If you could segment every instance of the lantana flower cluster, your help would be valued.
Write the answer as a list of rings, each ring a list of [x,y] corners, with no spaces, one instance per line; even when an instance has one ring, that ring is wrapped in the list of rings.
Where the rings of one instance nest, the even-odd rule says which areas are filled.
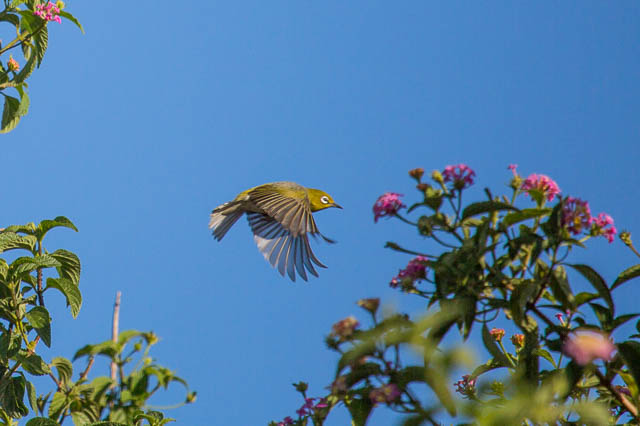
[[[34,15],[37,16],[46,21],[53,21],[61,23],[61,19],[59,15],[60,13],[60,7],[50,1],[45,4],[38,4],[35,6]]]
[[[442,174],[445,182],[452,182],[455,189],[460,190],[470,186],[474,183],[473,177],[477,174],[470,167],[465,164],[460,164],[456,165],[452,165],[446,166]]]
[[[475,396],[476,386],[477,380],[475,377],[471,377],[471,375],[464,375],[460,380],[454,383],[455,388],[456,387],[455,391],[467,398],[471,398],[471,397]]]
[[[596,217],[591,216],[590,208],[587,202],[577,198],[568,197],[562,211],[562,222],[567,228],[572,235],[577,235],[589,229],[590,234],[594,236],[602,235],[611,243],[614,239],[618,229],[615,228],[613,219],[607,213],[601,213]]]
[[[397,385],[390,383],[374,389],[370,392],[369,397],[371,401],[374,405],[378,403],[389,403],[397,400],[402,394]]]
[[[408,263],[405,269],[400,270],[398,274],[390,282],[390,287],[395,288],[401,284],[406,285],[412,285],[416,281],[421,280],[426,278],[426,267],[428,260],[425,256],[417,256]]]
[[[529,175],[522,185],[521,189],[525,191],[530,195],[532,199],[535,199],[534,195],[539,194],[543,196],[548,201],[552,201],[561,191],[559,187],[555,181],[547,176],[542,174],[539,175],[534,173],[534,174]]]
[[[374,220],[376,223],[380,217],[390,216],[394,216],[400,209],[406,207],[400,199],[404,194],[400,194],[391,192],[387,192],[379,197],[373,206]]]
[[[355,330],[359,325],[359,323],[355,317],[350,316],[340,321],[339,321],[332,326],[332,330],[331,335],[338,338],[342,341],[348,340],[353,334]]]

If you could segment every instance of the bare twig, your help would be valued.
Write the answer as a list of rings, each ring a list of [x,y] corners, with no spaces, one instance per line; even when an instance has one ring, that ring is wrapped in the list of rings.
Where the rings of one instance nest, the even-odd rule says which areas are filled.
[[[88,376],[90,370],[93,365],[95,357],[93,356],[91,356],[87,365],[87,366],[80,376],[80,380],[85,380]]]
[[[114,306],[112,328],[112,341],[117,344],[119,329],[119,313],[121,297],[121,293],[119,290],[116,294],[116,298]],[[115,382],[117,375],[117,365],[113,360],[111,363],[111,379]]]

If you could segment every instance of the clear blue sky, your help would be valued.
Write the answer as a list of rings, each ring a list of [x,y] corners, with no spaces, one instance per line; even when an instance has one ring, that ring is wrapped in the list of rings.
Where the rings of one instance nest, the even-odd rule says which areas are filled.
[[[361,297],[382,297],[384,303],[417,313],[419,307],[386,285],[409,258],[382,248],[387,239],[424,249],[426,243],[402,224],[387,220],[374,225],[370,207],[380,193],[391,190],[407,194],[408,202],[416,196],[406,171],[420,165],[428,171],[464,161],[478,174],[476,198],[487,185],[496,193],[507,187],[509,163],[518,163],[521,174],[548,173],[566,193],[589,200],[593,211],[611,213],[618,227],[638,232],[640,136],[640,4],[636,2],[483,2],[203,1],[126,3],[67,0],[67,6],[87,29],[84,37],[71,23],[50,24],[50,47],[42,67],[30,81],[31,110],[15,131],[2,137],[3,189],[2,226],[64,215],[73,220],[81,232],[58,231],[50,237],[49,248],[65,247],[78,253],[83,263],[81,286],[85,302],[77,321],[66,313],[62,299],[52,298],[54,353],[69,357],[83,344],[108,338],[114,293],[122,289],[121,327],[155,331],[162,339],[154,352],[160,363],[177,371],[198,393],[197,403],[168,413],[184,425],[201,425],[205,416],[215,416],[217,424],[260,425],[292,413],[301,404],[290,383],[303,379],[311,383],[310,394],[321,394],[332,379],[336,356],[324,348],[323,339],[334,322],[352,313],[365,320],[354,302]],[[322,233],[338,240],[338,245],[315,245],[318,257],[330,267],[315,280],[293,284],[273,271],[257,250],[244,219],[218,244],[206,229],[210,210],[248,187],[275,180],[289,180],[328,191],[346,209],[321,212],[315,216]],[[618,240],[610,246],[603,239],[574,259],[593,262],[608,280],[636,261]],[[635,309],[633,284],[617,290],[623,311]],[[374,425],[388,424],[390,415],[379,408],[370,422]],[[327,424],[344,425],[347,416],[338,409]]]

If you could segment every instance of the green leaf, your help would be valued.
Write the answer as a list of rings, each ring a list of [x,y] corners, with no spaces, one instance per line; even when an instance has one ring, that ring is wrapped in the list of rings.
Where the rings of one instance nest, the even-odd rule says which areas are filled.
[[[59,249],[49,254],[58,261],[61,265],[58,270],[60,277],[69,279],[74,284],[78,286],[81,272],[81,265],[78,256],[73,253],[63,249]]]
[[[123,346],[132,339],[139,336],[145,334],[141,332],[136,330],[125,330],[120,333],[118,337],[118,344]]]
[[[19,27],[20,23],[20,17],[14,14],[8,13],[1,15],[0,17],[0,21],[8,22],[15,26],[17,28]]]
[[[32,73],[35,69],[37,65],[37,55],[31,55],[27,62],[24,65],[17,75],[16,75],[14,79],[15,83],[23,83]]]
[[[561,266],[557,266],[553,271],[550,277],[549,285],[556,300],[558,300],[562,305],[562,309],[568,309],[573,311],[575,307],[575,300],[568,282],[565,269]]]
[[[48,418],[42,417],[38,417],[30,420],[26,423],[26,426],[59,426],[59,423],[55,421]]]
[[[68,359],[61,357],[54,357],[51,363],[53,367],[55,367],[58,373],[59,380],[62,384],[66,384],[70,382],[72,377],[73,371],[72,363]]]
[[[618,350],[619,354],[623,357],[637,385],[640,385],[640,343],[633,341],[627,341],[617,345]]]
[[[83,34],[85,33],[83,27],[75,17],[69,13],[64,11],[60,11],[59,15],[72,22],[80,29]]]
[[[37,412],[37,398],[36,389],[34,385],[30,381],[26,381],[26,387],[28,398],[29,403],[31,408],[34,412]]]
[[[48,412],[47,414],[49,418],[59,418],[63,411],[67,409],[71,402],[64,393],[60,392],[55,392],[51,401]]]
[[[557,365],[555,361],[551,355],[547,350],[540,348],[536,349],[534,349],[532,353],[535,355],[541,356],[552,364],[554,368],[557,368]]]
[[[36,354],[29,354],[25,351],[20,351],[17,356],[17,360],[21,362],[21,364],[25,371],[33,375],[40,376],[50,373],[50,369],[48,365],[44,362],[40,356]]]
[[[348,404],[346,404],[352,419],[352,426],[365,426],[368,418],[371,413],[373,406],[367,394],[361,398],[352,398]]]
[[[565,398],[574,390],[576,385],[582,378],[584,372],[584,368],[576,363],[572,360],[565,367],[564,371],[567,377],[568,382],[567,393],[562,397]]]
[[[500,349],[495,340],[491,334],[486,324],[483,324],[482,331],[482,339],[485,346],[493,358],[495,362],[505,367],[511,367],[512,365],[507,357]]]
[[[20,101],[12,96],[4,95],[5,99],[3,112],[2,117],[0,124],[0,133],[7,133],[15,128],[20,120],[21,116],[17,113],[20,105]]]
[[[425,366],[425,381],[438,398],[440,402],[448,412],[450,416],[455,417],[456,415],[456,409],[455,402],[450,391],[450,384],[447,379],[448,379],[442,370]]]
[[[101,421],[99,422],[95,422],[88,425],[85,426],[127,426],[126,424],[113,422],[109,421]]]
[[[510,204],[502,202],[496,201],[484,201],[470,204],[464,209],[460,220],[465,220],[466,218],[480,214],[506,210],[518,211],[518,209]]]
[[[4,378],[0,383],[0,405],[10,417],[16,419],[27,415],[29,411],[23,401],[25,392],[26,380],[21,376],[15,376],[8,378]]]
[[[76,318],[80,310],[82,303],[82,297],[79,289],[73,282],[65,278],[47,278],[47,288],[54,288],[60,290],[66,298],[67,306],[70,306],[73,318]]]
[[[100,354],[112,358],[118,353],[118,349],[117,344],[109,340],[99,344],[93,345],[87,345],[82,348],[76,352],[74,356],[73,361],[83,356],[88,356],[96,355]]]
[[[4,252],[9,250],[18,249],[22,249],[27,250],[33,253],[35,250],[36,243],[37,241],[35,237],[30,235],[24,236],[19,235],[13,232],[9,232],[5,230],[4,232],[0,233],[0,252]]]
[[[613,317],[609,309],[608,309],[603,306],[596,303],[590,303],[589,304],[592,308],[602,327],[606,331],[610,331],[610,329]]]
[[[639,276],[640,276],[640,264],[637,264],[623,271],[617,278],[611,286],[611,290],[613,290],[623,283]]]
[[[64,227],[69,228],[77,232],[79,231],[72,222],[67,218],[63,216],[59,216],[52,220],[44,220],[40,222],[36,229],[36,235],[39,240],[42,240],[46,233],[50,230],[57,227]]]
[[[619,316],[613,319],[611,326],[611,330],[613,330],[626,322],[639,316],[640,314],[627,314]]]
[[[525,220],[541,217],[549,214],[552,210],[549,208],[532,208],[528,209],[524,209],[520,211],[508,213],[501,222],[507,227]]]
[[[598,293],[604,300],[607,304],[612,314],[614,313],[614,303],[611,296],[609,289],[605,281],[594,269],[587,265],[581,264],[567,264],[571,267],[580,273],[583,277],[587,279]]]
[[[37,62],[37,67],[40,67],[43,58],[47,49],[48,45],[48,30],[46,24],[44,27],[35,33],[33,37]]]
[[[40,306],[36,306],[29,311],[26,315],[27,319],[29,323],[36,331],[43,341],[44,344],[49,348],[51,344],[51,330],[50,323],[51,321],[49,313],[47,309]]]

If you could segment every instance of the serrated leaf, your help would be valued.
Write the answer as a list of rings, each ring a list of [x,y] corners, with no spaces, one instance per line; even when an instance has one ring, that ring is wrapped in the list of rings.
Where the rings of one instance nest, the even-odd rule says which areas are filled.
[[[37,67],[40,67],[43,58],[47,49],[48,45],[48,30],[46,25],[34,34],[33,39],[35,48],[34,48],[37,60]]]
[[[64,11],[60,11],[59,15],[72,22],[80,29],[83,34],[85,33],[83,28],[79,21],[72,15],[69,13]]]
[[[59,423],[55,421],[48,418],[42,417],[38,417],[30,420],[26,423],[26,426],[59,426]]]
[[[61,265],[58,270],[60,277],[69,279],[69,280],[78,286],[81,272],[81,264],[78,256],[71,252],[63,249],[59,249],[49,254],[56,259]]]
[[[14,376],[9,378],[4,378],[0,383],[0,405],[9,416],[15,419],[20,418],[27,415],[29,411],[23,401],[24,397],[26,381],[23,376]]]
[[[51,401],[48,411],[47,415],[51,418],[59,418],[63,411],[68,408],[71,402],[64,393],[60,392],[55,392]]]
[[[55,288],[62,292],[66,298],[67,304],[71,309],[72,318],[76,318],[80,310],[82,303],[82,298],[79,288],[71,280],[64,278],[47,278],[47,288]]]
[[[565,270],[561,265],[555,268],[550,276],[549,285],[552,291],[553,296],[562,304],[562,308],[565,309],[573,310],[575,304],[575,300],[568,281]]]
[[[598,293],[606,302],[612,314],[615,314],[614,308],[614,304],[610,292],[609,288],[604,280],[594,269],[587,265],[581,264],[567,264],[571,267],[580,273],[583,277],[587,279]]]
[[[512,205],[507,203],[496,201],[484,201],[470,204],[464,209],[460,220],[465,220],[466,218],[480,214],[488,213],[498,211],[510,210],[514,211],[518,211],[518,209]]]
[[[640,263],[625,270],[621,273],[619,275],[612,285],[610,290],[613,290],[622,284],[632,279],[640,276]]]
[[[548,214],[552,211],[550,208],[530,208],[515,212],[511,212],[505,215],[502,222],[507,227],[512,225],[526,220],[540,217],[544,216]]]
[[[41,240],[49,230],[58,227],[65,227],[73,230],[77,232],[79,231],[72,222],[67,218],[63,216],[59,216],[52,220],[44,220],[40,222],[36,229],[36,236]]]
[[[50,323],[51,321],[49,313],[47,309],[40,306],[36,306],[29,311],[26,315],[27,319],[29,323],[36,331],[43,341],[44,344],[49,348],[51,344],[51,330]]]
[[[26,381],[26,387],[28,399],[31,409],[35,412],[37,412],[37,396],[35,386],[30,381]]]
[[[24,370],[33,375],[40,376],[50,373],[50,369],[48,365],[44,362],[40,356],[36,354],[29,354],[25,351],[20,351],[17,356],[17,360],[21,362],[21,366],[22,366]]]
[[[5,230],[4,232],[0,233],[0,252],[3,252],[14,249],[22,249],[27,250],[31,252],[35,252],[36,238],[30,235],[25,236],[19,235],[13,232],[9,232]]]
[[[57,369],[59,381],[64,384],[69,383],[72,377],[73,371],[72,363],[67,359],[63,357],[56,357],[52,359],[51,365]]]
[[[32,73],[35,69],[37,64],[37,55],[31,55],[20,71],[17,74],[14,79],[14,83],[23,83]]]
[[[14,14],[8,13],[6,13],[1,16],[0,17],[0,21],[8,22],[15,26],[17,28],[19,27],[20,23],[20,17]]]
[[[534,351],[531,352],[535,355],[541,356],[552,364],[554,368],[557,368],[557,365],[555,361],[551,355],[547,350],[540,348],[532,350]]]
[[[118,344],[123,346],[132,339],[139,336],[145,334],[141,332],[136,330],[125,330],[120,333],[118,337]]]
[[[4,94],[5,99],[1,122],[0,123],[0,133],[7,133],[15,128],[20,120],[20,115],[18,115],[18,109],[20,104],[19,100],[13,97]]]
[[[110,358],[114,356],[118,353],[118,349],[117,344],[110,340],[94,345],[87,345],[82,348],[76,352],[73,359],[74,361],[80,357],[90,355],[104,355]]]

